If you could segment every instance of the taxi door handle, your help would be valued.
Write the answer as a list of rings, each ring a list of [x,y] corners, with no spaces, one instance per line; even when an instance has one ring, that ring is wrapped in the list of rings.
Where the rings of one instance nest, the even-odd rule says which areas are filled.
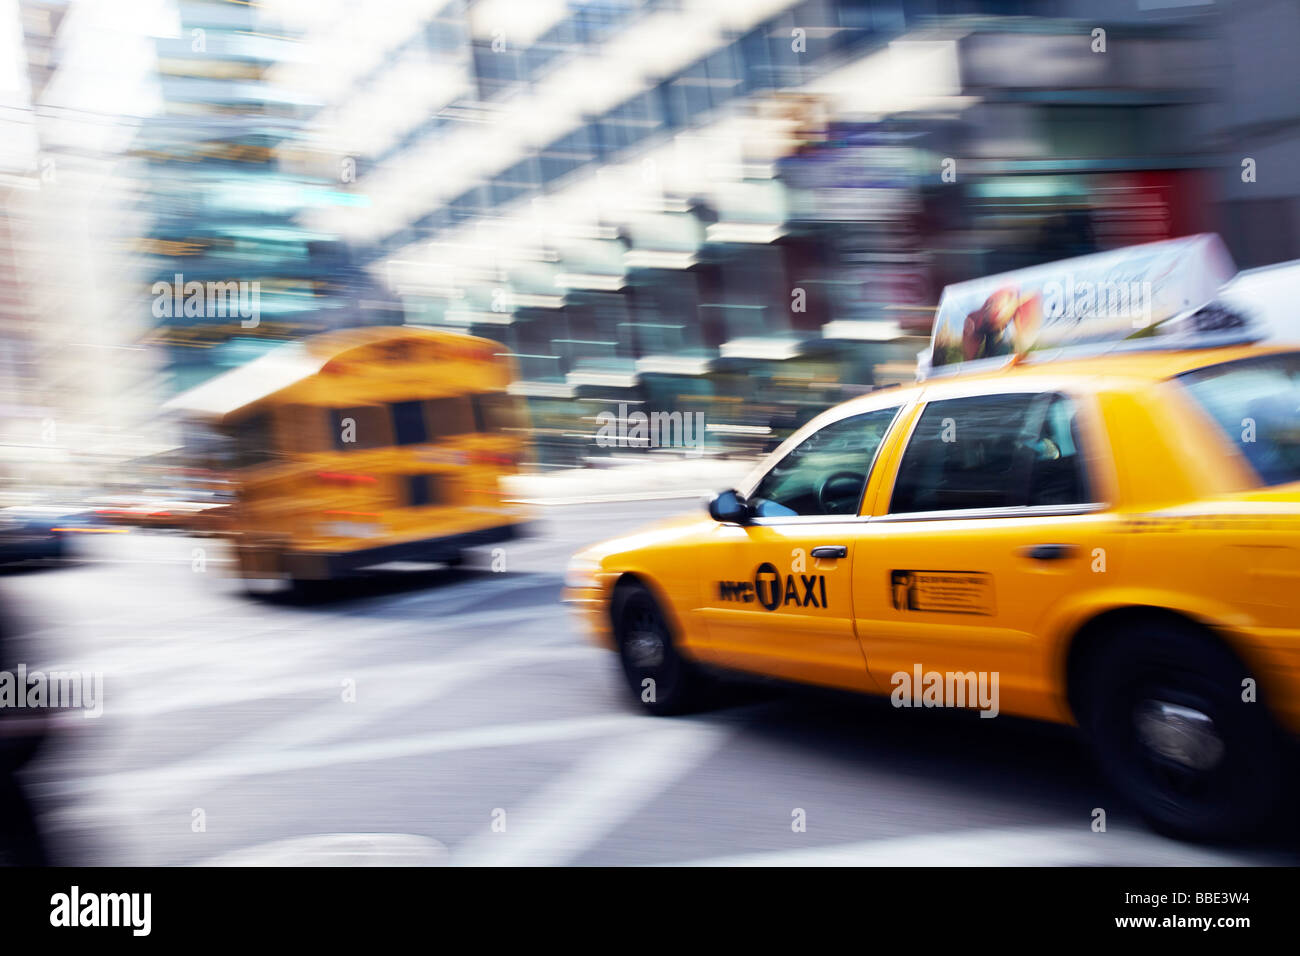
[[[813,558],[822,559],[835,559],[847,557],[848,551],[847,546],[839,545],[824,545],[812,548],[810,553]]]
[[[1038,544],[1025,549],[1023,553],[1028,557],[1035,560],[1044,561],[1059,560],[1071,557],[1075,552],[1075,546],[1067,544]]]

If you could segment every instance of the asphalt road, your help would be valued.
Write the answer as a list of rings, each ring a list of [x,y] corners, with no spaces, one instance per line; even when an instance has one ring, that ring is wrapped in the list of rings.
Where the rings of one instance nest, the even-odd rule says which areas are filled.
[[[566,559],[579,546],[697,504],[691,500],[553,507],[543,510],[537,536],[507,547],[507,571],[493,574],[484,553],[473,566],[339,588],[311,605],[249,599],[229,573],[221,541],[148,533],[98,536],[76,566],[6,575],[0,589],[35,624],[33,666],[103,673],[105,706],[99,718],[72,717],[21,780],[53,862],[72,865],[272,863],[547,864],[1231,864],[1299,861],[1293,838],[1257,846],[1197,847],[1154,837],[1099,779],[1071,732],[1006,717],[984,721],[967,714],[893,709],[877,702],[816,693],[762,693],[707,715],[663,720],[640,715],[616,673],[613,655],[588,645],[558,601]],[[1106,832],[1092,831],[1093,810],[1107,811]]]

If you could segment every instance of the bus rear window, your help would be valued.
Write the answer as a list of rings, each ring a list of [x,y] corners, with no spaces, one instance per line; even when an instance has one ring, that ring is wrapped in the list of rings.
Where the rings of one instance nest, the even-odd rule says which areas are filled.
[[[1300,481],[1300,352],[1235,361],[1183,374],[1178,379],[1199,406],[1215,421],[1226,436],[1237,446],[1264,484],[1271,485]]]
[[[424,443],[429,439],[424,417],[423,403],[417,400],[394,403],[391,407],[395,444],[400,446]]]
[[[340,451],[383,448],[389,444],[390,429],[385,419],[385,407],[377,405],[329,409],[333,449]]]
[[[407,475],[405,479],[406,489],[406,505],[412,507],[418,507],[443,504],[442,476],[434,474]]]

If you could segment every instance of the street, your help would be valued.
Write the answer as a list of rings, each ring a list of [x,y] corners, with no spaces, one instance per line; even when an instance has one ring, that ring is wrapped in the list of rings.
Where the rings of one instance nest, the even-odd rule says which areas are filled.
[[[589,645],[559,600],[565,562],[579,546],[700,504],[676,500],[543,507],[534,536],[506,547],[506,571],[494,573],[484,552],[461,568],[336,587],[310,603],[248,597],[234,578],[221,540],[142,532],[89,536],[74,566],[6,575],[0,588],[30,623],[40,656],[30,667],[104,673],[103,716],[74,715],[22,778],[55,863],[73,865],[305,864],[593,865],[715,863],[1125,865],[1295,863],[1294,847],[1201,847],[1156,837],[1104,786],[1070,731],[1010,718],[983,721],[966,712],[894,710],[884,703],[813,692],[755,691],[728,708],[688,718],[658,719],[638,714],[610,653]],[[1093,832],[1094,808],[1106,810],[1106,832]]]

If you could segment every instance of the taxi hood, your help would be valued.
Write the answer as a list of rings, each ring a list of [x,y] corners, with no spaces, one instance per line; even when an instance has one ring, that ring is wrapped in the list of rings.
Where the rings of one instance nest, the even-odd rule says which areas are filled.
[[[627,534],[596,543],[576,552],[574,561],[585,561],[597,565],[611,556],[641,549],[663,546],[681,541],[710,528],[717,523],[702,508],[698,510],[658,520]]]

